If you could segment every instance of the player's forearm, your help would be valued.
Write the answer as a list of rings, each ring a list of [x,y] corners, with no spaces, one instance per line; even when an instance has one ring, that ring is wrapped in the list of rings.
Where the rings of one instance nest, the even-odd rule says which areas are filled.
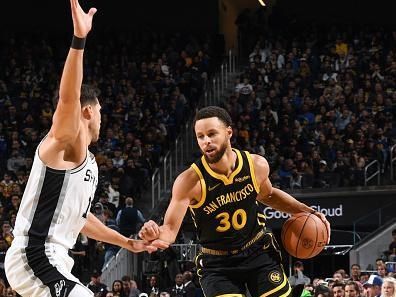
[[[273,188],[271,196],[261,199],[259,199],[261,202],[275,209],[286,213],[293,214],[301,212],[312,212],[313,209],[297,200],[293,197],[287,193],[279,189]]]
[[[168,225],[163,225],[159,227],[160,231],[159,239],[164,241],[170,244],[172,244],[175,242],[178,232],[178,230],[172,229],[172,227]]]
[[[92,239],[105,242],[122,247],[127,246],[128,238],[127,238],[114,230],[111,229],[106,226],[100,221],[92,214],[88,214],[87,221],[82,230],[81,229],[81,233],[87,236]]]
[[[61,101],[68,102],[79,102],[80,95],[82,82],[83,78],[83,50],[78,50],[70,48],[64,67],[60,84],[59,96]]]

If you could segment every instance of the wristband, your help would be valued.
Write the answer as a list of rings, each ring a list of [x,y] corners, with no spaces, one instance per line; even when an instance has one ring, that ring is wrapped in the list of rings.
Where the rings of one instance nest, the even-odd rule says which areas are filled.
[[[74,35],[73,36],[71,46],[71,48],[78,50],[83,50],[85,47],[86,38],[80,38]]]

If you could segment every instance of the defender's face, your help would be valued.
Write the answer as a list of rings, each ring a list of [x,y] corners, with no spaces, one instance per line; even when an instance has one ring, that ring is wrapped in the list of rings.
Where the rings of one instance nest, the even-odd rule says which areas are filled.
[[[97,104],[91,106],[93,112],[90,125],[90,130],[92,142],[97,142],[99,138],[100,129],[101,121],[101,116],[100,109],[101,111],[101,106],[99,102],[97,102]]]
[[[198,120],[195,124],[195,130],[197,141],[201,151],[205,158],[208,163],[217,163],[221,159],[230,143],[230,141],[232,134],[232,127],[226,127],[224,123],[216,117],[211,117],[213,118],[209,118]]]

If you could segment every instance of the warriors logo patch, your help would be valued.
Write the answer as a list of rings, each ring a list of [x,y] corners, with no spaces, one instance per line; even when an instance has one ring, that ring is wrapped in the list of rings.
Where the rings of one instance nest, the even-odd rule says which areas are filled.
[[[277,284],[281,283],[282,279],[282,274],[278,271],[272,271],[271,273],[270,271],[269,277],[268,277],[270,281],[271,282],[275,284]]]

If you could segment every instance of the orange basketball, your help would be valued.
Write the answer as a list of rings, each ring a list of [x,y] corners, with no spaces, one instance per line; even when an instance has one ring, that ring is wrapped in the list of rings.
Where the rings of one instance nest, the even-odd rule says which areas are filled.
[[[299,213],[288,219],[282,226],[281,239],[284,247],[287,252],[294,257],[301,259],[306,259],[311,258],[319,254],[324,248],[327,243],[328,237],[328,232],[326,226],[319,217],[310,213]]]

